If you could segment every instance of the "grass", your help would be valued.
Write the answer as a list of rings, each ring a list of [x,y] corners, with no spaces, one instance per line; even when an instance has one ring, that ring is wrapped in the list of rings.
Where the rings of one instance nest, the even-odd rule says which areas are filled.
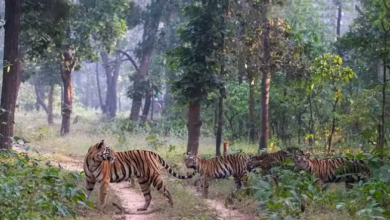
[[[59,134],[60,126],[60,118],[55,118],[54,125],[48,126],[46,120],[46,115],[42,112],[16,112],[17,121],[15,131],[16,135],[23,137],[31,143],[27,144],[41,153],[40,154],[49,159],[57,161],[67,161],[70,157],[78,160],[82,160],[91,145],[103,139],[113,147],[117,151],[140,149],[153,150],[160,154],[175,170],[184,174],[189,171],[182,164],[185,152],[186,141],[181,139],[157,137],[158,139],[166,142],[163,147],[157,149],[145,140],[149,136],[140,134],[136,135],[128,133],[123,137],[118,137],[109,123],[89,119],[92,117],[97,118],[99,117],[91,113],[87,116],[82,116],[78,123],[71,125],[71,134],[62,138]],[[172,195],[174,203],[173,209],[163,196],[152,187],[153,202],[156,208],[162,208],[158,213],[159,219],[203,219],[205,220],[217,218],[215,211],[208,208],[201,197],[193,196],[188,189],[186,182],[166,177],[164,179]],[[106,208],[109,211],[104,215],[96,211],[93,211],[80,207],[75,208],[81,219],[112,219],[112,215],[119,210],[111,205],[113,201],[118,202],[118,198],[114,196],[114,192],[110,192]],[[96,205],[98,194],[96,190],[92,193],[91,199]],[[213,150],[207,150],[212,142],[211,138],[208,144],[201,147],[206,150],[207,153],[211,154]],[[170,152],[166,152],[170,145],[174,145]],[[83,187],[84,181],[79,184]],[[137,189],[140,192],[139,186]]]
[[[190,171],[185,166],[183,162],[186,151],[186,138],[155,136],[154,141],[150,141],[150,135],[144,134],[120,131],[114,123],[100,119],[101,115],[99,111],[91,110],[86,111],[78,109],[76,111],[80,119],[76,124],[71,124],[71,133],[63,138],[59,134],[61,120],[57,114],[53,126],[47,126],[46,115],[42,112],[29,112],[17,111],[16,116],[16,135],[22,136],[32,143],[28,143],[42,153],[50,153],[50,158],[56,160],[63,161],[70,156],[75,159],[82,160],[91,145],[103,139],[112,146],[115,151],[122,151],[136,149],[143,149],[155,151],[167,161],[175,171],[184,174]],[[173,180],[170,176],[163,177],[171,193],[175,204],[173,208],[169,206],[164,197],[153,189],[152,193],[155,206],[162,209],[158,213],[159,219],[217,219],[215,211],[206,206],[202,198],[194,196],[189,192],[188,187],[193,184],[193,180],[187,181]],[[328,210],[335,210],[317,203],[306,208],[306,212],[296,218],[299,219],[351,219],[348,213]],[[212,180],[209,191],[209,198],[223,202],[234,189],[234,181],[232,177],[228,179]],[[110,191],[106,209],[108,213],[104,215],[100,213],[83,208],[76,208],[81,219],[112,219],[113,213],[118,210],[111,205],[113,201],[119,201]],[[254,216],[258,212],[258,208],[251,196],[240,196],[241,201],[235,201],[235,208],[244,213]],[[215,155],[215,139],[202,137],[199,149],[201,155]],[[241,150],[245,153],[257,153],[257,145],[245,143],[231,143],[230,148],[232,152]],[[94,191],[92,198],[96,205],[98,192]],[[279,147],[271,145],[269,150],[276,151]],[[170,175],[163,171],[164,175]],[[314,150],[316,155],[320,154]]]

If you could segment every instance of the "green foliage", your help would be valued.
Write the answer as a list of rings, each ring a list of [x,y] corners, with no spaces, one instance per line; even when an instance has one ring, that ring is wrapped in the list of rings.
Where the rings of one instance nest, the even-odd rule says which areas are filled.
[[[312,73],[311,77],[312,79],[312,83],[308,89],[309,92],[317,88],[322,89],[325,83],[330,83],[334,90],[333,97],[335,99],[341,99],[341,89],[342,85],[348,82],[353,78],[354,74],[353,70],[349,67],[342,67],[342,58],[338,55],[332,55],[329,53],[321,56],[315,59],[313,64],[311,68]]]
[[[221,17],[222,7],[223,1],[217,0],[197,0],[184,7],[184,15],[190,20],[178,29],[178,34],[181,40],[181,45],[174,48],[168,52],[169,61],[169,65],[172,70],[176,69],[180,71],[177,76],[173,81],[171,90],[175,93],[177,100],[183,103],[190,101],[201,100],[207,96],[207,94],[222,86],[222,82],[220,78],[219,72],[220,46],[221,36],[220,32],[226,30],[220,30],[218,21]]]
[[[167,141],[161,140],[159,140],[157,136],[158,135],[153,134],[146,136],[146,141],[148,142],[148,146],[157,151],[161,149],[161,148],[165,146],[166,142]],[[171,150],[171,145],[170,148]]]
[[[27,154],[8,151],[0,151],[0,198],[0,215],[5,219],[53,219],[59,215],[75,217],[75,213],[73,209],[75,204],[93,208],[93,204],[87,201],[84,191],[76,187],[75,182],[82,178],[82,173],[70,173],[62,174],[59,170],[48,163],[44,166],[39,165],[41,161],[30,157]]]
[[[268,182],[261,179],[256,179],[251,182],[251,188],[257,191],[253,197],[257,200],[261,201],[260,205],[266,209],[268,219],[283,219],[283,217],[292,217],[301,213],[301,204],[317,203],[324,199],[321,193],[321,188],[314,184],[315,178],[311,175],[304,172],[295,172],[289,169],[283,169],[280,167],[271,168],[273,173],[278,176],[278,186],[273,186]],[[287,160],[284,164],[288,164]]]
[[[378,166],[378,158],[379,152],[375,152],[369,153],[365,153],[340,155],[340,156],[352,158],[366,161],[372,171],[370,180],[364,183],[360,181],[350,190],[332,188],[327,185],[321,187],[315,184],[316,179],[314,175],[311,175],[303,171],[297,172],[292,169],[293,162],[288,160],[271,170],[273,174],[278,177],[277,187],[260,178],[252,180],[250,187],[256,191],[254,198],[259,201],[262,209],[265,208],[267,212],[266,216],[270,219],[277,219],[290,218],[295,216],[301,214],[301,207],[310,208],[311,205],[318,207],[322,206],[345,212],[352,217],[361,217],[364,219],[385,219],[389,217],[390,204],[389,201],[389,194],[390,186],[387,172],[389,165],[387,160],[383,169]],[[388,151],[379,153],[386,156]]]
[[[105,1],[92,1],[86,0],[82,1],[78,4],[73,4],[66,0],[59,0],[55,1],[45,0],[30,0],[25,2],[23,7],[22,28],[22,46],[26,51],[29,57],[33,59],[38,57],[46,59],[60,59],[60,55],[69,45],[74,55],[79,59],[81,58],[92,59],[96,56],[93,50],[93,40],[110,52],[114,44],[124,33],[126,29],[126,14],[129,8],[129,1],[125,0]]]

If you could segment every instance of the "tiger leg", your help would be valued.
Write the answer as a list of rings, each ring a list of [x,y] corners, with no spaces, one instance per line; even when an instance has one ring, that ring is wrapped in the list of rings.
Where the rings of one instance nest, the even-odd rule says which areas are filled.
[[[209,181],[210,181],[208,176],[207,175],[203,175],[205,176],[201,177],[201,180],[203,189],[202,194],[204,198],[208,198],[208,197],[209,191],[208,193],[209,185]]]
[[[242,185],[242,181],[240,176],[232,176],[234,177],[235,185],[235,191],[241,189]]]
[[[102,211],[104,207],[105,206],[108,192],[109,185],[109,181],[104,181],[104,179],[101,183],[100,187],[100,191],[99,200],[100,200],[99,207]]]
[[[135,187],[135,177],[131,177],[130,180],[130,187],[133,188]]]
[[[160,174],[158,174],[158,177],[154,179],[153,185],[159,192],[163,194],[163,196],[167,199],[169,204],[172,206],[173,206],[173,200],[171,195],[169,191],[166,187],[162,179]]]
[[[96,183],[97,182],[94,182],[86,180],[86,188],[87,200],[89,199],[90,195],[93,190]]]
[[[144,196],[145,200],[144,206],[141,208],[137,208],[137,211],[146,211],[149,206],[152,199],[152,197],[150,191],[150,181],[146,178],[142,177],[138,177],[138,181],[141,188],[141,190]]]

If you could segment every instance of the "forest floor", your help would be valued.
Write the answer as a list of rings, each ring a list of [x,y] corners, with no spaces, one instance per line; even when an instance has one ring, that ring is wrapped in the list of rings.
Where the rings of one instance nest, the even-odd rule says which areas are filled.
[[[144,198],[140,190],[130,187],[130,182],[125,181],[120,183],[112,184],[110,186],[115,195],[120,201],[122,211],[117,207],[119,212],[113,216],[113,219],[120,220],[143,220],[162,219],[158,212],[162,209],[157,207],[156,207],[153,201],[146,212],[136,212],[137,207],[142,207],[144,202]],[[222,220],[238,219],[243,220],[248,220],[255,219],[256,217],[247,213],[242,213],[239,211],[226,208],[222,200],[204,199],[205,202],[209,209],[214,212],[215,219]],[[56,165],[62,169],[70,171],[80,172],[83,171],[83,161],[81,160],[72,158],[68,156],[62,156],[61,159],[56,158],[50,159],[51,165]],[[188,190],[193,196],[201,197],[201,194],[197,192],[194,187],[189,187]],[[19,152],[26,152],[25,147],[15,144],[13,149]],[[47,152],[40,155],[44,157],[50,157],[50,153]],[[96,185],[95,191],[99,188]],[[161,200],[165,198],[157,198]],[[187,218],[179,218],[183,220]]]
[[[192,182],[173,179],[167,172],[163,171],[164,180],[173,197],[174,206],[170,207],[165,198],[153,188],[152,193],[153,198],[147,212],[136,212],[137,208],[142,206],[145,200],[137,183],[133,189],[128,181],[114,184],[110,184],[110,189],[106,207],[103,213],[97,210],[90,210],[86,208],[80,208],[77,212],[81,219],[89,220],[96,219],[106,220],[111,219],[132,220],[155,219],[163,220],[168,219],[181,220],[194,219],[214,219],[223,220],[238,219],[242,220],[257,219],[256,203],[246,200],[237,203],[233,208],[225,208],[224,200],[233,188],[234,183],[233,179],[212,181],[210,189],[210,199],[204,199],[196,190]],[[36,114],[25,113],[17,115],[21,122],[16,127],[17,134],[27,139],[31,143],[25,144],[30,148],[29,153],[48,161],[64,170],[79,172],[83,170],[83,159],[89,147],[96,142],[104,139],[113,146],[121,146],[113,148],[117,150],[145,149],[157,151],[173,168],[181,173],[186,173],[182,161],[184,153],[184,140],[177,139],[164,141],[164,145],[174,145],[178,147],[170,152],[156,146],[151,148],[146,141],[147,135],[128,138],[124,141],[110,132],[101,131],[97,133],[90,128],[95,125],[85,121],[73,126],[71,134],[65,137],[58,136],[59,126],[59,121],[52,126],[47,126],[44,115],[38,118]],[[96,205],[98,200],[98,184],[90,197]],[[14,150],[25,151],[25,146],[15,145]],[[119,208],[113,205],[114,203],[123,208],[122,213],[119,214]],[[84,182],[80,182],[79,186],[84,188]]]

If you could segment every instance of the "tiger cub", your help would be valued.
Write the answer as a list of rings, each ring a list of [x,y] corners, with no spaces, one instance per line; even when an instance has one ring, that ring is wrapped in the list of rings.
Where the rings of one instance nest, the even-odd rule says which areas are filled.
[[[235,181],[236,186],[235,189],[237,190],[242,187],[242,183],[243,181],[245,186],[247,183],[247,170],[248,172],[247,166],[248,156],[238,154],[234,154],[223,156],[207,159],[202,159],[195,155],[192,155],[189,151],[185,158],[185,163],[187,168],[191,168],[196,170],[200,175],[201,187],[203,187],[202,193],[203,197],[207,198],[208,196],[209,181],[214,178],[220,179],[221,178],[226,178],[229,176],[233,176]]]
[[[309,152],[305,155],[298,156],[293,160],[299,169],[315,174],[318,179],[317,184],[321,185],[324,183],[331,183],[344,182],[347,189],[353,188],[352,187],[351,183],[357,182],[361,180],[363,181],[367,181],[369,177],[371,172],[364,162],[360,160],[345,158],[324,159],[310,158]],[[354,174],[358,177],[356,178],[351,174]]]

